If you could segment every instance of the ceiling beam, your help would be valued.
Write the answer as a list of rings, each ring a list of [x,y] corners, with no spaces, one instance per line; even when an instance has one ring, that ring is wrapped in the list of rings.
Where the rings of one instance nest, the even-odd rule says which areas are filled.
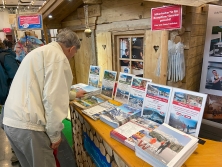
[[[218,1],[220,0],[145,0],[143,1],[155,2],[166,3],[170,4],[174,4],[188,6],[192,6],[197,7],[202,5],[205,4],[215,1],[213,2]]]

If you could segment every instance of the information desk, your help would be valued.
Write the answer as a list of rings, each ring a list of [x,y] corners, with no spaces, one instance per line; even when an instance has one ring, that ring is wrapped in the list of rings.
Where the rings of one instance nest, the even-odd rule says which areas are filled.
[[[77,165],[81,167],[85,167],[96,166],[95,161],[101,162],[105,159],[110,163],[109,165],[103,164],[103,167],[107,166],[132,167],[150,167],[150,165],[136,156],[134,151],[110,137],[110,132],[113,128],[99,120],[95,121],[83,114],[80,109],[71,104],[71,117],[73,128],[74,149],[76,156]],[[183,165],[183,167],[222,167],[222,142],[219,142],[203,139],[207,142],[203,145],[199,144],[196,150]],[[94,149],[98,151],[98,149],[100,154],[104,155],[103,159],[97,154],[99,153],[93,150]],[[93,143],[88,142],[87,136]],[[97,146],[91,149],[90,147],[93,147],[94,143]],[[94,156],[91,155],[93,151]],[[96,159],[95,160],[94,163],[92,159]]]

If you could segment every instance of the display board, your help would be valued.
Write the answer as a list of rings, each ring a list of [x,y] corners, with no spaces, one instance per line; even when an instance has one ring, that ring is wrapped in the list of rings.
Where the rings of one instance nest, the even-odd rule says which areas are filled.
[[[17,24],[18,30],[24,30],[39,29],[43,29],[43,25],[42,16],[41,14],[36,13],[34,14],[23,14],[17,15]]]
[[[220,127],[222,128],[222,124],[218,124],[218,123],[222,123],[222,100],[221,102],[222,96],[222,6],[210,5],[209,6],[206,35],[204,53],[201,80],[200,88],[200,92],[208,94],[208,98],[206,104],[206,106],[203,118],[212,121],[216,123],[215,126]],[[207,122],[209,121],[204,121]]]

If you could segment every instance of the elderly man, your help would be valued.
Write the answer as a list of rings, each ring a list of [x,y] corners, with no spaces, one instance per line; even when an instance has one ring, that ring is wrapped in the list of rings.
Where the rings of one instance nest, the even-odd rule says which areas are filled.
[[[57,37],[57,42],[53,42],[49,44],[35,49],[26,55],[17,72],[12,83],[8,97],[6,101],[4,110],[5,110],[3,122],[6,134],[22,166],[23,167],[55,167],[56,163],[53,154],[53,150],[59,147],[61,140],[61,132],[63,128],[62,120],[67,117],[67,113],[68,109],[70,88],[72,83],[72,74],[68,59],[72,58],[80,47],[80,42],[77,36],[73,31],[66,29],[60,31]],[[81,97],[84,95],[85,91],[80,91],[73,95],[75,97]]]

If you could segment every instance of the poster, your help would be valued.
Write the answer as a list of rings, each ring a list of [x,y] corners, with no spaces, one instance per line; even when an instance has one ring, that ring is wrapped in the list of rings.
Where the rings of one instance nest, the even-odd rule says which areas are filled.
[[[39,29],[43,29],[42,15],[40,14],[35,13],[33,14],[25,14],[17,15],[17,21],[18,29],[21,30]]]
[[[210,5],[209,6],[208,17],[207,24],[206,35],[204,52],[202,70],[201,80],[200,87],[200,92],[209,94],[208,98],[207,103],[205,110],[204,117],[202,118],[209,120],[217,122],[222,122],[222,118],[217,115],[220,113],[222,114],[222,106],[221,101],[218,101],[218,99],[221,99],[222,95],[222,6]],[[220,126],[219,124],[215,124],[216,126]]]
[[[198,137],[199,132],[202,119],[205,106],[207,97],[207,95],[205,94],[195,92],[181,89],[177,88],[173,88],[172,94],[170,102],[169,111],[167,116],[166,123],[173,127],[177,129],[193,136]]]
[[[100,67],[98,66],[94,66],[90,65],[89,74],[89,76],[88,85],[96,87],[98,87],[99,83],[100,73]]]
[[[145,96],[143,105],[142,114],[143,117],[158,123],[160,124],[164,123],[168,111],[172,88],[167,86],[159,85],[151,83],[148,83],[147,85],[146,92],[146,96]]]
[[[120,72],[118,81],[117,85],[117,89],[115,95],[115,100],[121,102],[121,103],[126,104],[128,103],[130,91],[131,87],[132,79],[134,75],[129,74]]]

